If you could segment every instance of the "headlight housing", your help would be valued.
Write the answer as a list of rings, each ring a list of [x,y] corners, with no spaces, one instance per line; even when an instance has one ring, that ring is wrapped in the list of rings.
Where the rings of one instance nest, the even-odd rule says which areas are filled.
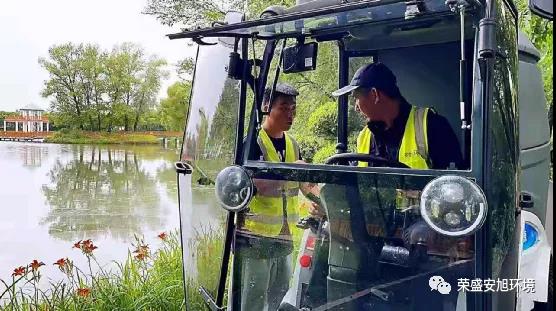
[[[246,170],[239,166],[230,166],[221,171],[216,177],[215,186],[215,193],[218,201],[224,209],[234,212],[239,212],[245,209],[248,205],[254,194],[254,186],[252,180]]]
[[[486,197],[481,189],[477,184],[466,178],[459,176],[446,175],[435,179],[426,186],[423,191],[421,197],[420,211],[423,218],[432,229],[441,234],[453,237],[458,237],[471,235],[481,228],[487,217],[488,208]]]

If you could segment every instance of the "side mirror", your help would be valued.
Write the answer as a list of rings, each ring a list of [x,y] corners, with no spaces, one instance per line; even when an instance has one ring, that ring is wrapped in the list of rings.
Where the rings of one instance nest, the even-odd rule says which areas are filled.
[[[532,12],[537,15],[541,17],[549,20],[553,20],[553,0],[529,0],[529,7]]]
[[[298,44],[292,47],[285,48],[283,51],[283,62],[282,66],[284,74],[304,72],[307,71],[315,70],[317,65],[318,45],[316,42],[305,44]]]

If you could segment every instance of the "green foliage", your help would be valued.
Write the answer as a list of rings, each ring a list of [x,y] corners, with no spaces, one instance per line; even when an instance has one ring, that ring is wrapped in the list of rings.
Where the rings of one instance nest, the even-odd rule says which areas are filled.
[[[516,0],[516,4],[520,13],[519,20],[519,26],[529,37],[533,43],[541,52],[541,58],[539,65],[543,74],[545,91],[547,98],[549,109],[552,109],[553,105],[553,22],[541,18],[531,13],[528,7],[528,0]],[[550,113],[550,119],[552,125],[552,113]]]
[[[237,126],[237,112],[239,105],[239,85],[237,81],[228,79],[225,84],[218,105],[218,107],[213,117],[210,129],[207,146],[213,153],[213,155],[221,155],[226,152],[229,153],[234,150],[235,138],[235,129]]]
[[[6,119],[4,118],[16,116],[19,114],[15,112],[10,112],[0,111],[0,126],[2,127],[4,126],[3,121]],[[8,129],[12,129],[9,127],[13,127],[15,125],[7,124],[6,125]]]
[[[195,60],[191,58],[186,58],[184,59],[179,61],[176,65],[176,69],[177,73],[181,80],[185,81],[189,81],[192,80],[193,72],[194,74],[195,64]]]
[[[159,121],[166,130],[177,131],[183,131],[189,106],[191,87],[191,82],[186,81],[182,82],[177,82],[170,86],[167,91],[167,98],[161,100],[158,110]]]
[[[172,26],[175,24],[180,24],[188,28],[194,28],[200,26],[207,26],[210,22],[222,19],[226,11],[233,9],[242,11],[243,0],[220,1],[204,0],[148,0],[147,4],[142,14],[152,15],[156,17],[162,24]]]
[[[337,136],[337,124],[338,120],[337,115],[338,105],[334,102],[328,102],[323,104],[319,107],[310,115],[308,123],[308,130],[312,133],[318,136],[325,137],[333,139]]]
[[[325,160],[329,157],[335,154],[336,154],[336,144],[334,143],[329,143],[323,147],[318,150],[315,154],[313,158],[313,163],[324,163]]]
[[[52,143],[77,144],[159,144],[160,142],[157,136],[151,134],[131,133],[114,133],[92,132],[86,132],[74,129],[63,129],[56,132],[51,136],[46,139],[47,142]]]
[[[104,310],[184,310],[184,297],[182,261],[182,252],[178,232],[166,236],[163,247],[151,255],[149,248],[138,238],[134,253],[129,253],[127,260],[122,264],[117,264],[116,271],[108,271],[99,265],[92,254],[85,254],[89,261],[89,265],[97,264],[99,273],[85,272],[73,265],[72,261],[66,258],[64,266],[59,269],[65,274],[68,280],[50,284],[49,289],[43,290],[38,287],[38,283],[41,277],[40,271],[31,271],[26,269],[25,274],[13,279],[11,284],[3,283],[8,290],[0,290],[0,298],[6,298],[6,303],[0,306],[1,310]],[[33,287],[31,292],[16,290],[16,284],[26,282]]]
[[[226,12],[231,10],[235,10],[245,12],[248,19],[254,19],[259,17],[263,10],[272,5],[281,5],[287,7],[295,5],[296,0],[232,0],[224,1],[202,0],[148,0],[147,4],[143,11],[144,14],[153,16],[164,25],[172,26],[178,24],[190,29],[198,27],[208,27],[212,22],[223,20]]]
[[[2,121],[7,117],[11,117],[19,115],[18,113],[14,112],[12,112],[0,111],[0,121]]]

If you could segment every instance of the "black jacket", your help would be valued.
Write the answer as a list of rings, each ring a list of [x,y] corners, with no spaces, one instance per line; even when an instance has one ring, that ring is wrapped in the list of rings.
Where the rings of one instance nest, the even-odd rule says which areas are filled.
[[[452,167],[452,165],[459,169],[463,169],[464,166],[459,142],[452,128],[446,118],[431,110],[427,117],[428,126],[427,133],[429,153],[433,169],[447,169]],[[398,154],[405,130],[406,125],[412,106],[404,101],[400,107],[400,113],[394,121],[392,128],[384,130],[385,126],[383,122],[369,122],[368,126],[373,135],[370,155],[371,154],[386,158],[393,161],[398,161],[399,157]]]

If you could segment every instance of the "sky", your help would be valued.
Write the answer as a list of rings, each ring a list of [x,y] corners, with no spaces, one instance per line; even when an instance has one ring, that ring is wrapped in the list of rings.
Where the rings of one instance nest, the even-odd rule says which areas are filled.
[[[146,0],[19,0],[0,0],[0,111],[14,111],[32,103],[47,110],[51,101],[47,98],[42,98],[40,94],[49,75],[38,63],[39,57],[47,57],[49,47],[69,42],[78,43],[96,43],[104,50],[111,50],[115,45],[125,42],[137,43],[144,48],[146,53],[150,55],[154,54],[167,60],[170,65],[167,69],[174,73],[173,64],[186,57],[194,57],[195,48],[188,46],[184,40],[169,40],[165,35],[180,30],[161,25],[153,16],[140,14],[146,4]],[[160,97],[164,96],[168,86],[177,80],[174,74],[162,84]]]

